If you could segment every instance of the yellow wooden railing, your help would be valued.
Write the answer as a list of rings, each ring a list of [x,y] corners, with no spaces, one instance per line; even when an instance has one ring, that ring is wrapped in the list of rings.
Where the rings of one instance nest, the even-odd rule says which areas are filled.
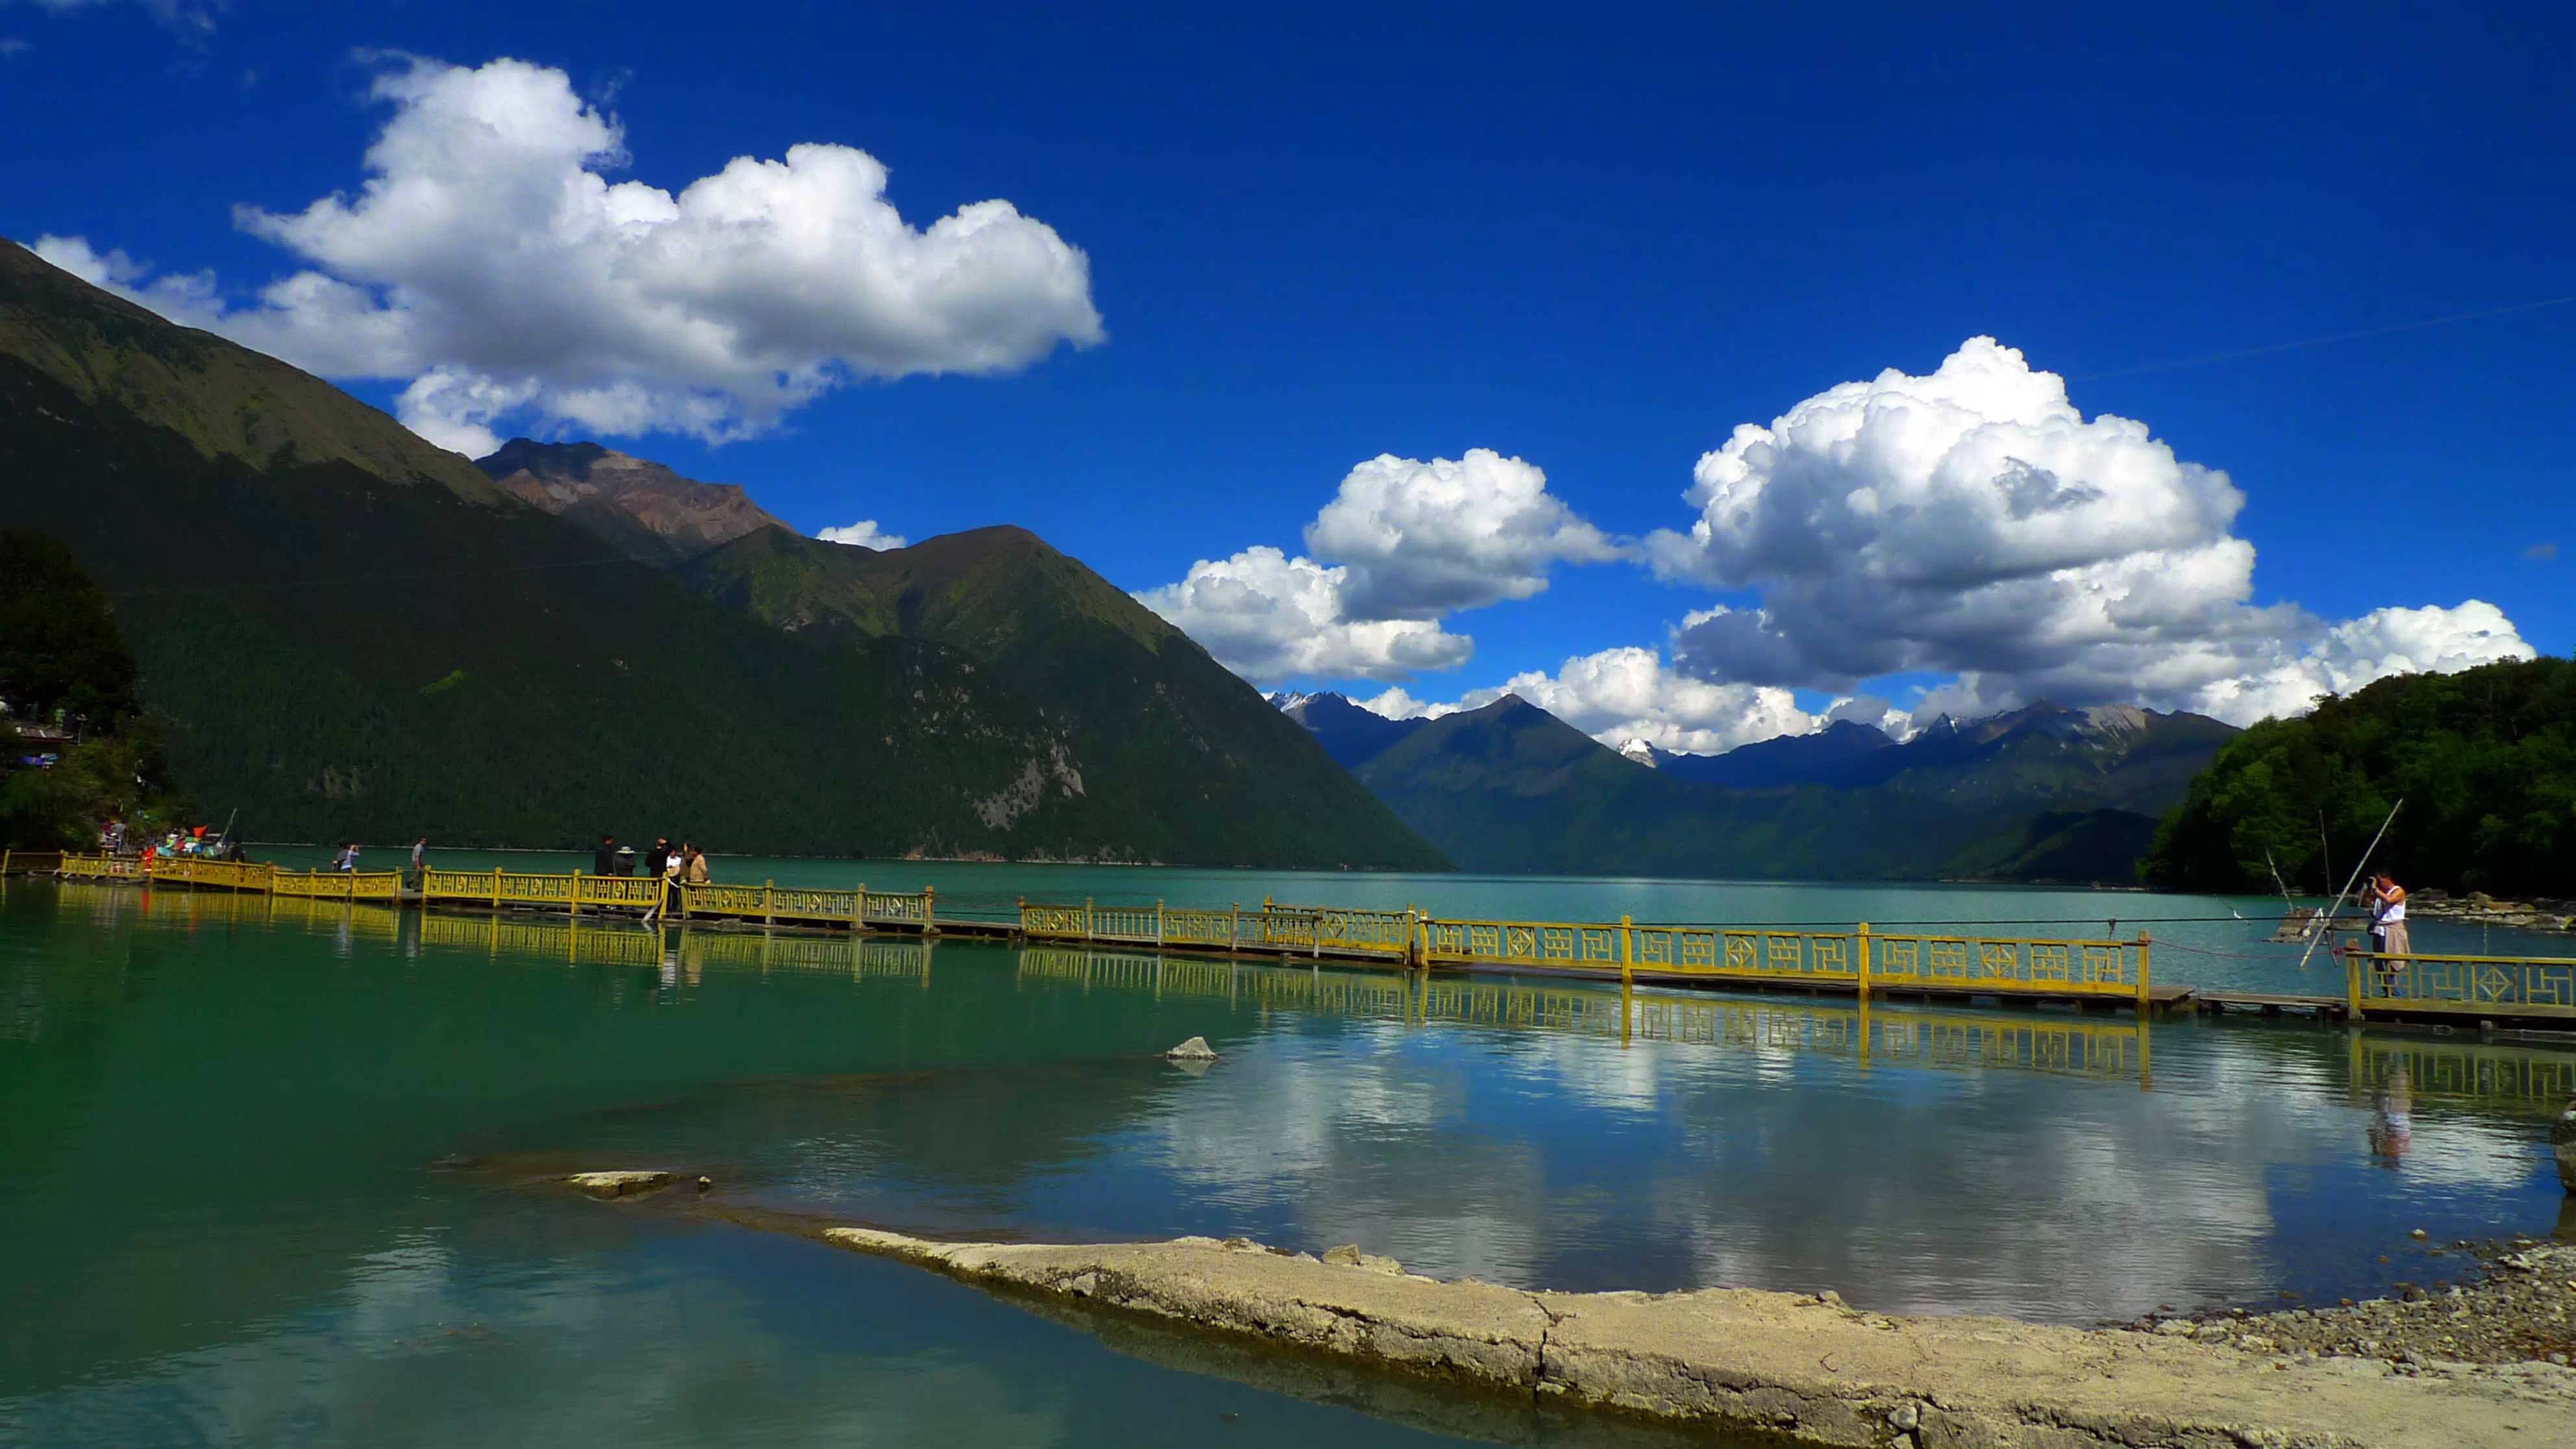
[[[936,929],[935,892],[899,893],[872,891],[862,884],[852,889],[781,887],[769,881],[757,886],[713,883],[683,885],[673,910],[683,916],[720,916],[795,924],[834,925],[851,927],[896,926],[928,930]]]
[[[268,873],[267,891],[278,897],[299,897],[326,900],[398,902],[402,897],[400,872],[349,872],[310,870],[302,872],[272,869]]]
[[[1661,924],[1424,919],[1418,959],[1430,965],[1547,967],[1745,982],[1833,984],[1865,994],[1874,989],[1917,989],[2116,998],[2146,1004],[2150,998],[2150,940],[2029,940],[1876,933],[1864,922],[1849,932],[1825,933]]]
[[[145,875],[141,862],[135,858],[65,853],[57,866],[58,877],[69,879],[113,879],[140,878]]]
[[[2357,949],[2344,952],[2347,972],[2347,1007],[2353,1016],[2419,1014],[2544,1016],[2576,1019],[2576,958],[2521,958],[2462,955],[2380,955]]]
[[[1090,900],[1077,904],[1019,902],[1020,934],[1031,939],[1185,946],[1404,961],[1415,960],[1416,932],[1421,918],[1416,912],[1283,905],[1266,899],[1258,909],[1175,908],[1159,901],[1153,905],[1102,905]]]

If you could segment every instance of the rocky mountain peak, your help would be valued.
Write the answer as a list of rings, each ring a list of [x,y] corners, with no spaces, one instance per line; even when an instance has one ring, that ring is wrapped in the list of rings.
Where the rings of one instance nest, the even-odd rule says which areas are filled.
[[[787,528],[785,523],[759,507],[739,485],[705,483],[684,477],[663,464],[621,453],[593,442],[547,443],[516,437],[476,465],[508,495],[579,524],[628,555],[649,562],[666,563],[690,557],[768,527]]]

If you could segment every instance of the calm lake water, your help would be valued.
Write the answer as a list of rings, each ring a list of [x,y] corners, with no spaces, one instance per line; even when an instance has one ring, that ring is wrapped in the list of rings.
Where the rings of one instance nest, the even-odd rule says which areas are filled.
[[[871,1444],[1432,1443],[1454,1434],[1522,1442],[1636,1443],[1638,1431],[1210,1351],[1188,1341],[1053,1321],[937,1277],[726,1220],[770,1214],[954,1233],[1088,1238],[1241,1233],[1300,1249],[1354,1241],[1425,1272],[1556,1288],[1831,1287],[1861,1306],[2096,1321],[2158,1308],[2356,1296],[2467,1271],[2450,1239],[2576,1230],[2547,1158],[2547,1118],[2576,1088],[2576,1052],[2280,1023],[2138,1023],[2119,1015],[1876,1007],[1642,992],[1623,1045],[1615,990],[990,945],[616,929],[16,881],[0,889],[0,1355],[0,1441],[51,1444]],[[2230,971],[2286,972],[2229,913],[2263,904],[2131,895],[868,865],[870,884],[1009,898],[1407,901],[1458,914],[1820,920],[2227,916],[2151,929]],[[527,1186],[541,1172],[633,1164],[710,1173],[709,1201],[609,1206]],[[734,877],[849,882],[848,863],[755,862]],[[1226,1058],[1194,1073],[1153,1055],[1197,1033]]]

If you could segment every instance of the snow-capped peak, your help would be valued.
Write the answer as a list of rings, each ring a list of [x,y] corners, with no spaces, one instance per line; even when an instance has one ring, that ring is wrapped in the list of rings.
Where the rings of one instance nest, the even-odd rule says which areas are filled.
[[[1655,747],[1642,738],[1632,737],[1621,744],[1618,751],[1622,756],[1650,768],[1655,768]]]

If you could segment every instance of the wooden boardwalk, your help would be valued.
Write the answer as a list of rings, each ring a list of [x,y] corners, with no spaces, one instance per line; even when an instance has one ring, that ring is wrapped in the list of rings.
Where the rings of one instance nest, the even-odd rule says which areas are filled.
[[[46,861],[64,879],[218,891],[338,905],[692,924],[721,930],[941,937],[1190,956],[1372,966],[1414,972],[1563,978],[1734,992],[2165,1013],[2304,1015],[2322,1022],[2398,1022],[2488,1030],[2576,1031],[2576,959],[2344,955],[2344,997],[2257,993],[2152,981],[2152,941],[1969,937],[1875,930],[1867,922],[1825,932],[1708,924],[1454,920],[1419,911],[1260,903],[1255,907],[1021,902],[984,914],[942,909],[935,893],[717,883],[664,888],[652,878],[431,870],[415,880],[395,872],[332,873],[179,858],[145,868],[135,861],[68,855]]]

